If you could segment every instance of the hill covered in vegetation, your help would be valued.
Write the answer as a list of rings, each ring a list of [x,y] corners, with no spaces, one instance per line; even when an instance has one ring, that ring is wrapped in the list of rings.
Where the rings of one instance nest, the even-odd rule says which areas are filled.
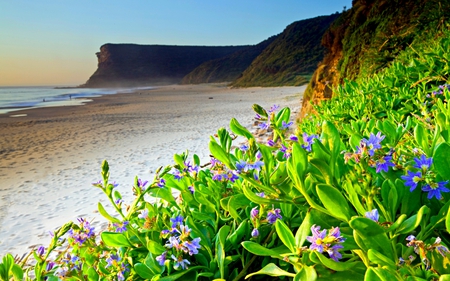
[[[82,87],[102,87],[141,86],[146,85],[179,83],[183,77],[195,68],[204,62],[225,56],[247,48],[248,46],[188,46],[154,45],[120,44],[106,44],[100,47],[100,52],[96,53],[98,60],[98,67],[96,71]]]
[[[238,87],[265,86],[299,85],[307,83],[309,74],[310,76],[317,67],[318,63],[322,60],[325,54],[325,49],[321,44],[321,38],[330,25],[340,15],[337,13],[329,16],[324,16],[298,21],[291,24],[261,53],[232,85]]]
[[[427,0],[423,1],[415,0],[400,0],[396,1],[378,0],[354,0],[352,8],[346,11],[332,24],[323,37],[322,43],[328,51],[326,55],[315,72],[305,93],[303,103],[303,114],[311,110],[310,101],[316,102],[332,97],[332,89],[346,80],[352,80],[370,75],[378,72],[389,66],[391,62],[405,50],[411,47],[416,41],[420,41],[422,34],[437,31],[448,19],[448,13],[450,6],[449,1]],[[433,72],[427,75],[434,76]]]
[[[242,73],[265,48],[277,38],[277,36],[273,36],[258,44],[236,52],[230,55],[203,63],[183,78],[181,84],[198,84],[202,83],[225,82],[235,81]]]

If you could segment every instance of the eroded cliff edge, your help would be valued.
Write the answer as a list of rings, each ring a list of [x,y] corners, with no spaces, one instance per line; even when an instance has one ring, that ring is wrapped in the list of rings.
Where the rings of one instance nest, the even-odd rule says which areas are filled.
[[[179,83],[184,76],[201,64],[207,61],[223,57],[249,47],[250,46],[190,46],[156,45],[120,44],[105,44],[100,47],[100,52],[96,53],[98,60],[98,68],[85,84],[80,86],[89,88],[112,87],[127,87]]]

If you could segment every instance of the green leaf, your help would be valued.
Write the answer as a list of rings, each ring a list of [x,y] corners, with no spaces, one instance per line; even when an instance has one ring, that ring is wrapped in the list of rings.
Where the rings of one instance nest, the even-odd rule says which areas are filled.
[[[309,266],[303,265],[301,270],[297,273],[294,279],[294,281],[305,281],[303,280],[313,281],[317,280],[317,274],[315,268],[314,270],[314,266]]]
[[[229,168],[231,169],[235,169],[234,165],[232,165],[231,161],[230,161],[228,153],[215,141],[211,140],[209,144],[209,148],[212,155],[217,159],[223,163]]]
[[[357,262],[353,261],[341,262],[337,262],[331,259],[326,257],[322,254],[316,251],[312,251],[310,254],[310,260],[316,263],[321,263],[328,268],[329,268],[335,271],[346,271],[357,265],[361,263],[362,262],[357,261]]]
[[[133,247],[133,246],[129,241],[125,235],[121,233],[107,232],[102,232],[101,234],[101,238],[104,243],[108,246],[115,247]]]
[[[318,184],[316,188],[317,194],[325,208],[330,212],[330,215],[347,222],[351,216],[351,212],[346,199],[344,197],[341,192],[329,185],[323,184]]]
[[[116,218],[111,216],[104,208],[102,204],[99,201],[98,203],[98,209],[100,214],[104,217],[110,221],[115,223],[119,223],[120,221],[120,220]]]
[[[274,249],[269,249],[257,243],[250,241],[245,241],[240,244],[247,250],[247,251],[255,255],[262,256],[280,257],[280,255],[289,253],[289,249],[288,249],[284,246]]]
[[[370,261],[376,264],[390,268],[395,270],[396,269],[396,265],[394,261],[388,258],[384,255],[374,249],[369,249],[368,252],[368,257]]]
[[[450,205],[449,208],[447,212],[446,217],[445,224],[447,232],[450,233]]]
[[[252,139],[255,137],[244,127],[234,118],[232,118],[230,122],[230,128],[235,134],[246,137],[248,139]]]
[[[162,199],[166,201],[172,206],[178,206],[178,205],[174,199],[172,192],[166,187],[162,187],[164,188],[154,188],[149,191],[149,195],[153,197]]]
[[[281,269],[276,265],[274,263],[270,263],[265,266],[265,267],[258,271],[247,275],[245,278],[246,279],[247,279],[255,275],[261,275],[259,274],[268,275],[273,277],[282,276],[295,277],[295,274],[291,273]]]
[[[282,122],[288,123],[290,118],[290,109],[289,107],[285,107],[278,112],[276,116],[276,126],[277,128],[281,128],[282,126]]]
[[[445,179],[450,179],[450,157],[448,157],[450,154],[450,145],[446,143],[441,143],[435,150],[433,159],[434,165],[433,165],[435,169],[440,176]]]
[[[304,242],[305,242],[306,238],[310,234],[311,230],[310,230],[313,223],[311,219],[311,215],[310,212],[308,212],[302,222],[302,223],[298,229],[295,236],[295,244],[298,248],[302,247]]]
[[[98,281],[99,279],[99,275],[96,271],[94,267],[90,267],[88,270],[88,280],[91,281]],[[22,280],[21,278],[20,280]]]
[[[253,106],[252,107],[255,112],[261,116],[267,118],[268,116],[267,112],[264,108],[257,104],[253,104]]]
[[[408,234],[412,232],[415,228],[417,228],[422,220],[422,218],[425,214],[429,213],[430,209],[425,205],[423,205],[419,210],[416,215],[414,215],[402,222],[398,228],[396,232],[396,233],[403,234]]]
[[[277,233],[284,245],[286,245],[292,253],[296,253],[297,252],[295,244],[295,239],[291,231],[287,225],[282,221],[280,220],[276,220],[275,226],[276,230]]]
[[[161,255],[166,249],[158,242],[152,240],[148,240],[147,243],[147,248],[149,251],[151,253],[155,255]]]
[[[430,148],[428,142],[428,133],[421,124],[417,124],[415,128],[414,129],[414,137],[417,143],[420,147],[424,151],[426,155],[430,155]]]
[[[359,244],[361,243],[357,242],[361,240],[367,249],[373,249],[377,251],[391,259],[396,260],[390,241],[387,236],[384,228],[377,223],[367,218],[358,217],[353,219],[349,223],[350,227],[354,229],[356,233],[359,237],[355,236],[355,241]]]
[[[15,264],[13,264],[11,268],[11,271],[13,275],[15,281],[18,281],[23,280],[23,276],[24,274],[23,270],[19,265]]]
[[[225,278],[225,263],[224,265],[226,255],[225,250],[225,246],[226,238],[228,235],[230,230],[230,226],[226,225],[223,225],[219,230],[218,235],[217,233],[216,252],[216,257],[218,264],[221,276],[221,278]]]
[[[159,278],[158,281],[172,281],[176,280],[186,274],[192,271],[198,271],[201,269],[207,269],[207,267],[203,266],[193,266],[195,267],[190,267],[187,269],[175,274],[171,274],[171,275]]]
[[[237,248],[240,244],[242,240],[250,230],[249,224],[248,220],[243,220],[236,230],[232,233],[230,235],[227,240],[232,244],[234,248]]]

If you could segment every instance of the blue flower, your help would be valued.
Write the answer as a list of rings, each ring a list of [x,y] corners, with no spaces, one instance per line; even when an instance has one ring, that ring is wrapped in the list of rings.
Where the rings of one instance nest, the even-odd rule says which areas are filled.
[[[194,194],[195,190],[194,186],[189,186],[188,189],[191,193],[192,194]]]
[[[312,235],[305,238],[311,243],[310,250],[315,250],[321,253],[325,252],[328,253],[329,257],[337,262],[343,256],[339,253],[339,249],[341,249],[344,247],[340,244],[347,240],[342,236],[341,236],[339,227],[332,227],[329,231],[328,236],[326,228],[320,232],[320,226],[313,225],[311,228]]]
[[[376,172],[379,173],[382,171],[387,172],[388,172],[389,167],[395,167],[395,164],[390,161],[392,161],[392,157],[388,155],[379,159],[376,163]]]
[[[256,161],[256,162],[250,165],[250,168],[254,170],[259,172],[260,171],[262,166],[264,166],[264,162],[262,161]]]
[[[198,249],[200,249],[201,245],[199,244],[201,240],[201,238],[195,238],[191,241],[187,241],[183,242],[184,250],[184,251],[189,253],[191,256],[195,254],[198,254]]]
[[[278,209],[273,209],[268,211],[267,217],[267,221],[271,224],[273,224],[275,223],[277,219],[282,219],[282,218],[281,214],[280,216],[281,210],[277,208]]]
[[[186,266],[190,264],[190,262],[188,260],[184,259],[183,258],[181,255],[178,257],[176,257],[172,254],[171,256],[174,261],[175,261],[174,268],[176,270],[177,270],[181,267],[183,270],[189,268]]]
[[[240,147],[240,150],[244,152],[248,151],[249,147],[248,146],[244,144],[245,145],[241,145]]]
[[[251,235],[254,239],[255,238],[259,236],[259,230],[256,228],[254,228],[251,233]]]
[[[314,142],[314,140],[319,138],[318,135],[315,134],[309,135],[305,133],[302,134],[304,145],[303,143],[302,147],[309,152],[311,151],[311,146]]]
[[[287,147],[282,144],[280,150],[283,154],[283,156],[286,160],[287,159],[291,156],[291,150]]]
[[[283,119],[282,124],[282,129],[287,129],[294,123],[292,121],[288,123],[286,123]]]
[[[183,216],[180,215],[180,216],[175,217],[170,219],[172,223],[172,226],[170,227],[174,228],[178,227],[178,226],[183,224],[183,220],[184,220]]]
[[[270,123],[268,122],[263,122],[259,124],[259,127],[264,130],[266,130],[270,127]]]
[[[157,260],[160,266],[164,266],[165,262],[167,258],[166,255],[167,257],[167,251],[164,252],[159,256],[156,257],[156,262]]]
[[[380,149],[381,147],[381,141],[386,137],[381,135],[381,132],[378,132],[376,136],[372,132],[370,135],[368,140],[362,139],[366,141],[366,144],[369,150],[369,155],[372,156],[373,156],[376,149]]]
[[[449,182],[447,181],[443,181],[436,183],[428,184],[422,187],[422,191],[428,192],[427,198],[430,199],[431,199],[434,197],[439,200],[443,198],[442,197],[441,192],[450,192],[450,190],[445,187],[445,185]]]
[[[179,181],[183,178],[183,174],[178,170],[174,170],[173,174],[174,178],[178,180]]]
[[[293,134],[289,136],[289,140],[294,141],[298,141],[298,137],[295,135]]]
[[[236,163],[236,168],[238,171],[242,171],[247,172],[248,170],[248,165],[246,161],[244,160],[240,160],[240,161]]]
[[[145,186],[147,185],[148,181],[143,181],[140,179],[138,179],[137,186],[139,188],[142,190],[144,190]]]
[[[370,219],[376,222],[380,221],[379,220],[379,214],[377,209],[372,209],[374,210],[365,213],[365,217]]]
[[[109,258],[106,259],[107,264],[106,267],[110,267],[111,266],[116,267],[121,259],[119,255],[111,254]]]
[[[164,182],[166,181],[162,178],[158,181],[157,186],[161,188],[164,187],[166,182]]]
[[[256,195],[262,198],[266,197],[265,196],[265,193],[263,192],[259,193],[256,193]]]
[[[407,175],[405,175],[401,176],[401,179],[405,180],[405,181],[404,185],[410,187],[410,192],[411,192],[416,188],[418,184],[422,179],[422,173],[420,172],[407,171]]]
[[[326,250],[330,258],[337,262],[342,258],[342,256],[340,252],[338,252],[338,250],[344,248],[343,246],[339,244],[336,244]]]
[[[180,250],[182,249],[182,245],[179,243],[181,242],[179,238],[179,237],[174,236],[170,236],[165,246],[166,247],[170,249],[174,248],[178,250]]]
[[[126,227],[129,223],[128,221],[124,221],[121,223],[113,223],[113,224],[116,228],[116,232],[121,233],[125,232],[127,229],[127,227]]]
[[[415,162],[415,164],[413,167],[417,168],[425,172],[431,167],[432,163],[433,162],[432,157],[428,158],[424,155],[423,154],[419,157],[421,158],[414,158]]]

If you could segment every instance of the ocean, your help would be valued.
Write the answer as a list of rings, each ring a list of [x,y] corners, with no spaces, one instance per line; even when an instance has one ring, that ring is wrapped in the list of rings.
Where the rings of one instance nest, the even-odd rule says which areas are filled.
[[[35,87],[31,86],[29,87],[0,87],[0,114],[3,114],[25,109],[54,106],[75,105],[79,105],[90,101],[89,98],[111,94],[133,92],[140,89],[151,89],[155,87],[135,88],[125,88],[103,89],[77,88],[56,88],[53,86],[39,86]]]

